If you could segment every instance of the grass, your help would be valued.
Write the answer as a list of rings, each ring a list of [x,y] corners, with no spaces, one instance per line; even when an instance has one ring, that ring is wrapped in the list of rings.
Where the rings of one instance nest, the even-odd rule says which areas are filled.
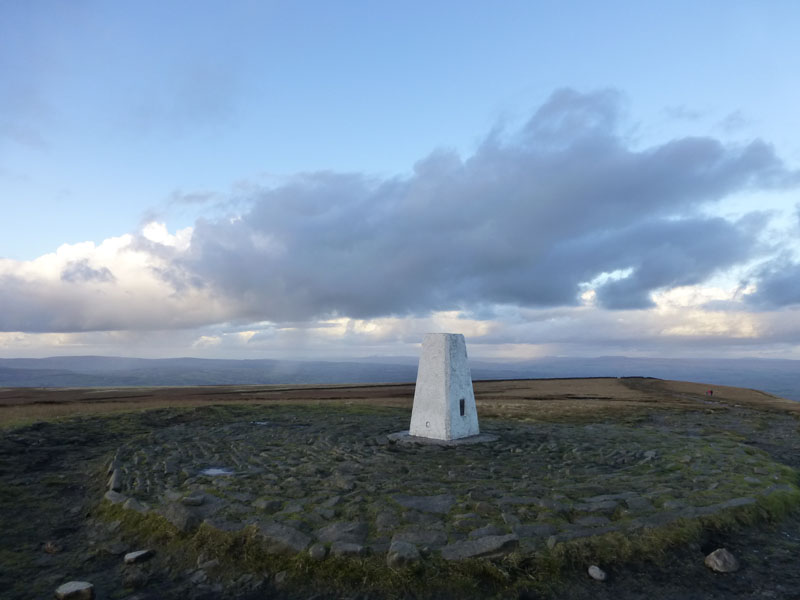
[[[622,379],[599,378],[595,379],[481,381],[473,383],[480,416],[548,422],[595,422],[605,420],[617,420],[635,423],[653,412],[690,411],[718,412],[741,406],[765,412],[787,412],[800,417],[800,404],[753,390],[696,383],[639,378]],[[361,406],[411,409],[414,384],[372,385],[367,384],[351,385],[327,385],[222,386],[171,388],[94,388],[78,389],[0,388],[0,428],[11,428],[39,421],[59,420],[73,416],[111,414],[171,407],[192,407],[227,404],[345,404],[357,411]],[[715,392],[712,400],[704,394],[712,386]],[[762,431],[766,424],[762,422],[757,425]]]

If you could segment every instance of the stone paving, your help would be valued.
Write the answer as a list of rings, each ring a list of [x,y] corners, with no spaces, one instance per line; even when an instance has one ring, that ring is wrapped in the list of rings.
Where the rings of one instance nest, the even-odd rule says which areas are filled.
[[[189,422],[159,429],[144,438],[122,444],[109,464],[106,500],[140,512],[155,511],[188,534],[204,522],[227,532],[255,525],[266,550],[276,553],[308,553],[313,557],[389,554],[391,562],[402,548],[411,557],[436,555],[448,560],[497,556],[514,551],[528,553],[564,541],[613,532],[637,535],[679,519],[693,519],[753,504],[764,495],[793,491],[791,472],[761,452],[723,435],[681,435],[654,427],[607,423],[590,425],[484,421],[481,431],[498,436],[497,442],[450,447],[395,443],[387,437],[408,424],[400,411],[351,410],[345,407],[264,407],[221,423]]]

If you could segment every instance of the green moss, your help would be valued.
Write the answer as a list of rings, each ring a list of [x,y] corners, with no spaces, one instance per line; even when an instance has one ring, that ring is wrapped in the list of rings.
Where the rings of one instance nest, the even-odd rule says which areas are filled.
[[[181,537],[180,532],[164,518],[152,512],[142,514],[132,510],[126,510],[119,504],[113,504],[104,499],[97,508],[97,516],[107,521],[119,521],[125,531],[138,537],[152,541],[169,547]]]

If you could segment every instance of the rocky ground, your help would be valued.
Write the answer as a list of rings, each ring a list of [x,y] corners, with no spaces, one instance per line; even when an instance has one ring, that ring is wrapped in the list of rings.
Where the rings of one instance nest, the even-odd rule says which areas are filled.
[[[391,443],[386,434],[406,428],[409,414],[405,408],[339,402],[161,409],[120,415],[84,417],[7,429],[0,440],[0,598],[46,598],[64,581],[91,581],[99,598],[425,597],[682,598],[800,598],[800,520],[789,508],[796,503],[800,440],[795,412],[753,402],[712,401],[691,390],[638,380],[621,383],[626,401],[670,395],[681,407],[652,405],[619,413],[538,413],[515,408],[509,415],[482,418],[482,430],[499,436],[496,442],[449,448]],[[715,573],[702,563],[706,554],[724,545],[742,564],[735,573]],[[607,578],[601,582],[587,575],[589,566],[598,565]],[[546,400],[530,383],[528,402]],[[151,552],[137,557],[124,557],[137,549]]]

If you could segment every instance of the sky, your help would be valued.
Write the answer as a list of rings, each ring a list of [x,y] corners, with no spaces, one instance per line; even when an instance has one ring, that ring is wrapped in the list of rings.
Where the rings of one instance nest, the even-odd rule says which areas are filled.
[[[509,361],[549,356],[736,357],[800,359],[800,38],[796,34],[800,5],[793,1],[535,2],[210,1],[130,2],[0,0],[0,358],[98,354],[109,356],[339,359],[416,354],[424,332],[464,333],[471,357]]]

